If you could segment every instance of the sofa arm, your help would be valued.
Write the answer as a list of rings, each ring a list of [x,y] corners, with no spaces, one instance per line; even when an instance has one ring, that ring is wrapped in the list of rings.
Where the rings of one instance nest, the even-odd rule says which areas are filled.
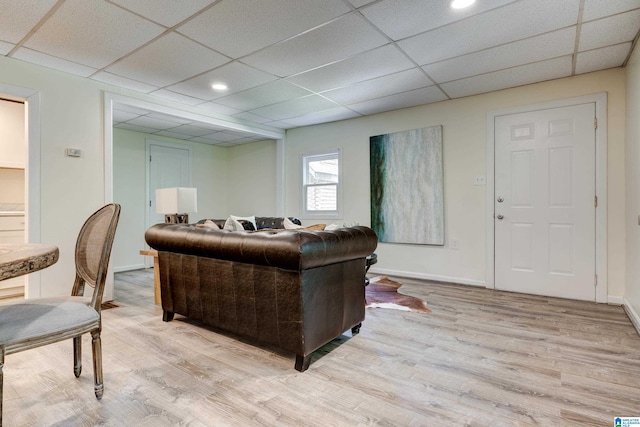
[[[247,231],[235,231],[200,228],[191,225],[173,224],[157,224],[146,231],[145,240],[151,247],[157,250],[275,267],[291,270],[303,270],[321,266],[365,257],[373,253],[377,245],[377,236],[372,229],[362,226],[349,227],[331,231],[320,231],[310,232],[294,230],[253,232]]]

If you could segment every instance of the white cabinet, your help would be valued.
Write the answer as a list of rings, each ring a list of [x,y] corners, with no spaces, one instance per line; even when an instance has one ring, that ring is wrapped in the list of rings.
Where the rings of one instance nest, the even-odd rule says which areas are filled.
[[[7,244],[24,243],[25,235],[25,219],[24,214],[3,214],[0,214],[0,244]],[[12,297],[24,295],[24,277],[17,277],[11,279],[0,281],[0,298]]]

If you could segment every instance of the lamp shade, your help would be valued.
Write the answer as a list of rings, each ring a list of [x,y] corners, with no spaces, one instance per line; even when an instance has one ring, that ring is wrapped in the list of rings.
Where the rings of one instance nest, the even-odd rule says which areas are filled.
[[[197,212],[197,188],[172,187],[174,188],[168,188],[156,189],[156,212],[164,214],[179,214],[193,212]]]

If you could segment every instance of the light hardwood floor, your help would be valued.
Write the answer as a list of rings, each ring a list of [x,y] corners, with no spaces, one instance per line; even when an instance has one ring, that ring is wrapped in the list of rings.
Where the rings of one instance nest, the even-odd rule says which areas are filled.
[[[294,355],[251,343],[202,327],[180,316],[170,323],[161,322],[161,308],[153,304],[153,274],[151,270],[116,274],[116,307],[103,311],[104,397],[100,402],[94,398],[89,338],[83,340],[83,373],[79,380],[74,377],[71,341],[11,355],[6,358],[4,416],[5,426],[170,426],[241,426],[245,425],[308,426],[512,426],[523,425],[562,426],[612,426],[614,416],[640,416],[640,339],[621,307],[493,291],[479,288],[405,280],[402,292],[425,298],[432,312],[426,315],[385,309],[368,309],[360,334],[352,338],[350,332],[319,350],[305,374],[294,371]]]

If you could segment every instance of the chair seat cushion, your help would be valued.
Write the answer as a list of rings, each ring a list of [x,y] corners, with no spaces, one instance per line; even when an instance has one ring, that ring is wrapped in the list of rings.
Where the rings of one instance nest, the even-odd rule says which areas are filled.
[[[86,332],[92,328],[99,327],[100,316],[93,308],[87,305],[87,299],[82,297],[61,297],[59,298],[42,298],[14,301],[0,304],[0,345],[6,346],[44,339],[46,340],[69,331],[76,331],[80,334]]]

